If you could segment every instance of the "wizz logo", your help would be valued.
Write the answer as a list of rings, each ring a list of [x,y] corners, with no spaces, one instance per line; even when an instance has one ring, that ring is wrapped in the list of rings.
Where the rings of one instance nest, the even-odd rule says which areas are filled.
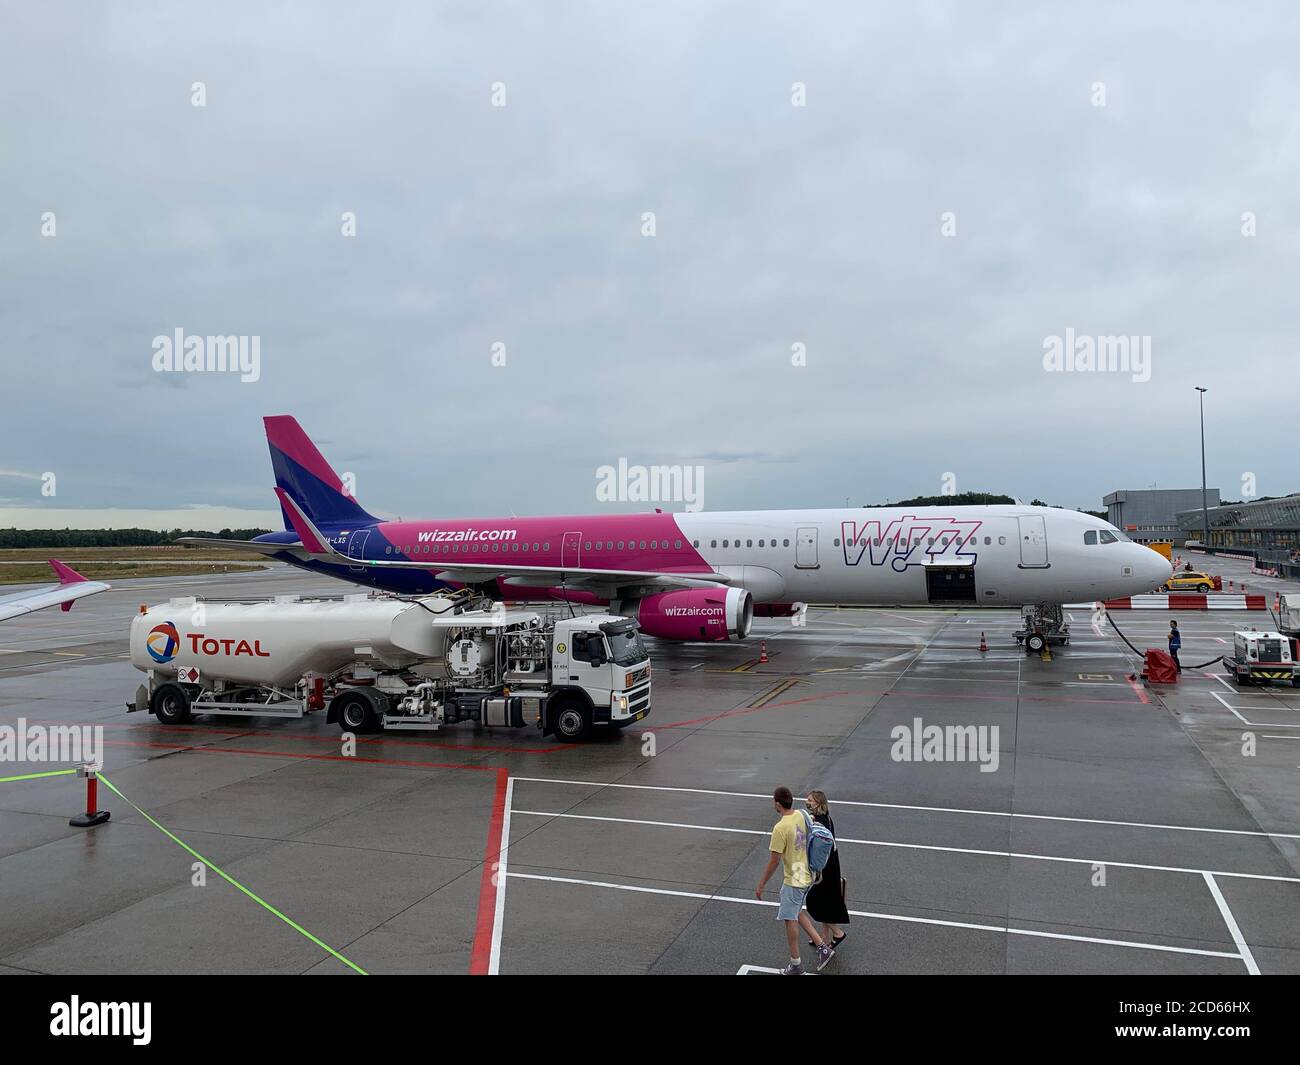
[[[975,534],[982,523],[979,519],[923,518],[904,516],[893,520],[883,527],[879,518],[862,522],[842,521],[842,540],[845,564],[851,567],[860,564],[865,554],[872,566],[880,566],[888,562],[895,571],[900,572],[929,560],[969,558],[973,561],[978,557],[976,551],[964,549],[975,542]]]

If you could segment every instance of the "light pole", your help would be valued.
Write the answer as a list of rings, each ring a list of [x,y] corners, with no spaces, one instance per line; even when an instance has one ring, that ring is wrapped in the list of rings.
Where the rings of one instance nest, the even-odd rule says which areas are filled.
[[[1204,423],[1204,395],[1208,389],[1200,386],[1195,386],[1198,396],[1200,411],[1201,454],[1202,466],[1202,501],[1203,523],[1203,549],[1208,555],[1210,548],[1207,497]]]

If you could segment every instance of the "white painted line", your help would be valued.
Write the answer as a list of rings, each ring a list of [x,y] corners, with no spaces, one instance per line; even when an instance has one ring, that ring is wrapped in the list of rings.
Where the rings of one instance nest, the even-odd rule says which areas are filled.
[[[1280,882],[1300,883],[1300,877],[1216,870],[1114,861],[1098,858],[1073,857],[993,850],[851,838],[838,836],[836,843],[1003,858],[1011,858],[1091,865],[1098,864],[1121,868],[1202,875],[1209,873],[1220,876]],[[571,819],[587,821],[751,835],[767,837],[771,830],[748,829],[696,824],[566,813],[557,813],[521,809],[515,812],[520,815],[560,819]]]
[[[995,925],[945,920],[881,912],[849,910],[851,916],[870,919],[944,927],[1112,946],[1118,946],[1164,952],[1242,960],[1239,954],[1140,942],[1091,937]],[[581,879],[512,872],[511,878],[620,890],[640,893],[699,899],[704,901],[777,907],[777,902],[706,893],[677,890]]]
[[[757,974],[763,974],[780,975],[782,970],[775,968],[755,965],[745,964],[738,969],[736,975],[741,976]],[[806,969],[803,975],[812,975]]]
[[[498,859],[496,875],[498,879],[493,924],[493,928],[488,971],[489,975],[499,975],[500,958],[503,926],[506,888],[508,873],[507,866],[510,834],[514,778],[508,778],[506,790],[500,849]]]
[[[1258,967],[1233,915],[1216,882],[1213,875],[1207,872],[1204,876],[1205,881],[1211,892],[1228,929],[1238,949],[1240,956],[1250,975],[1260,975]]]
[[[1300,729],[1300,724],[1270,723],[1255,723],[1248,720],[1216,692],[1211,691],[1211,694],[1242,723],[1253,728],[1269,728],[1276,727]],[[1280,707],[1279,709],[1293,709],[1289,707]]]
[[[1286,834],[1261,831],[1123,821],[999,811],[871,802],[836,799],[836,805],[867,808],[890,809],[978,816],[1009,817],[1060,822],[1220,834],[1300,839],[1300,834]],[[626,784],[622,783],[551,778],[521,777],[511,779],[529,782],[584,786],[589,787],[699,794],[750,799],[772,799],[769,793],[748,793],[706,789]]]

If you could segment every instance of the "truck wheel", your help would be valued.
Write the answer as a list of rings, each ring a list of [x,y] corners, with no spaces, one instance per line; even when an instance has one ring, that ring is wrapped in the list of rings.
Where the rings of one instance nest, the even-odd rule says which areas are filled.
[[[378,715],[370,698],[365,693],[353,691],[339,695],[336,700],[337,709],[336,718],[343,732],[362,733],[370,733],[378,731],[380,726]]]
[[[590,712],[576,701],[566,701],[556,709],[554,719],[554,731],[557,738],[563,742],[579,742],[586,739],[591,729],[591,721]]]
[[[165,683],[155,690],[150,700],[150,708],[157,720],[164,724],[183,724],[192,720],[189,697],[182,687],[175,683]]]
[[[1025,644],[1027,652],[1041,652],[1046,646],[1046,641],[1042,634],[1034,633],[1026,637]]]

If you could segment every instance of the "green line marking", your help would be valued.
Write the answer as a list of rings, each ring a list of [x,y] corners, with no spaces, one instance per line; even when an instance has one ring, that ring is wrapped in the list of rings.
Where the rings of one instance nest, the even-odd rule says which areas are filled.
[[[97,777],[114,793],[176,844],[214,871],[230,884],[323,950],[361,975],[368,975],[364,970],[305,929],[229,875],[214,863],[188,845],[151,816],[126,797],[107,777],[100,773]]]
[[[50,771],[7,777],[0,778],[0,783],[51,777],[65,775],[74,774],[78,771],[75,769],[63,769],[65,770]]]

